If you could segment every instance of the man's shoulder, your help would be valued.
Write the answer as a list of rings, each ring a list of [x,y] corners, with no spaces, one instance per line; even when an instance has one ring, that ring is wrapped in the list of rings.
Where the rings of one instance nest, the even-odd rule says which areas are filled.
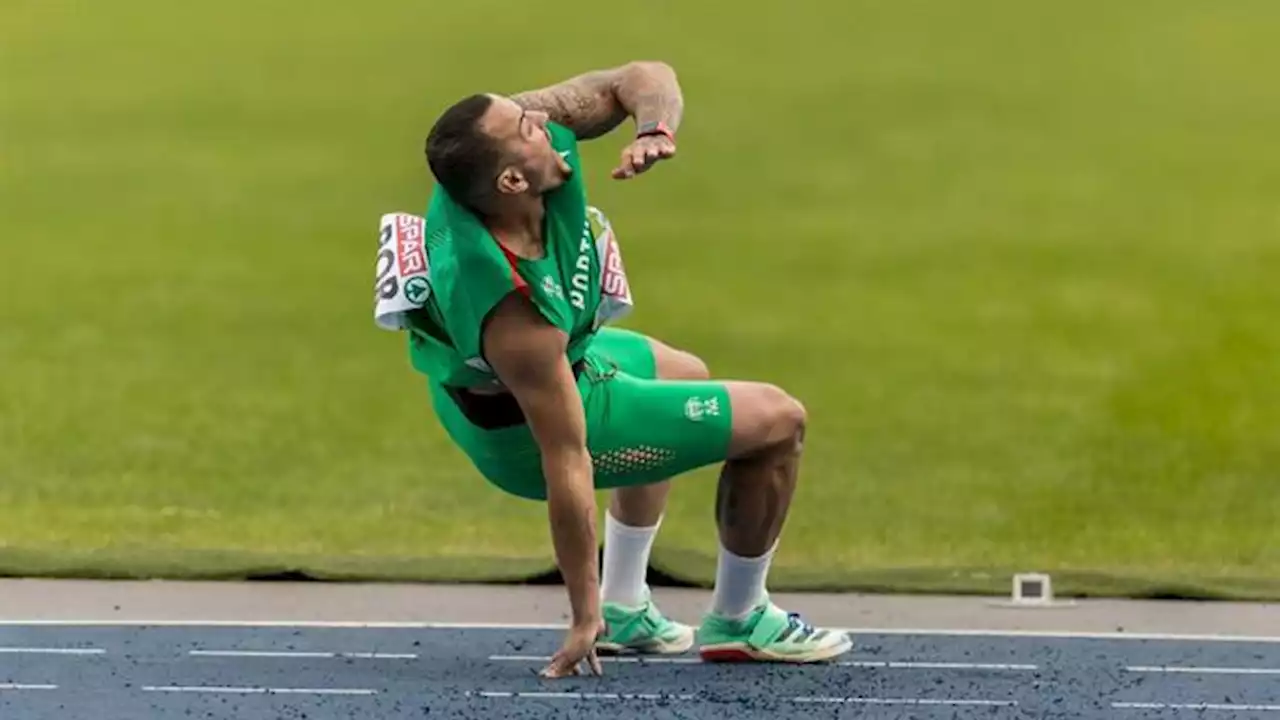
[[[432,191],[427,204],[424,230],[427,236],[427,242],[430,249],[451,251],[458,242],[476,244],[482,235],[487,233],[482,224],[467,208],[454,200],[443,187],[437,185]]]
[[[510,282],[511,269],[499,246],[481,221],[464,206],[452,200],[443,188],[436,186],[429,201],[425,221],[425,230],[428,256],[432,266],[433,282],[444,288],[461,288],[487,282]]]
[[[450,230],[464,224],[470,214],[466,209],[452,198],[443,186],[437,184],[433,187],[428,199],[425,218],[428,232],[434,229]]]

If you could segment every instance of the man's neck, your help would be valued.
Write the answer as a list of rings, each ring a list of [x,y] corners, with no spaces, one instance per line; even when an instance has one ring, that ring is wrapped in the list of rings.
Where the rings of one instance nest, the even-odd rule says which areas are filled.
[[[520,256],[534,259],[542,257],[545,249],[542,233],[545,208],[540,198],[525,196],[511,199],[484,218],[484,223],[492,235],[512,252]]]

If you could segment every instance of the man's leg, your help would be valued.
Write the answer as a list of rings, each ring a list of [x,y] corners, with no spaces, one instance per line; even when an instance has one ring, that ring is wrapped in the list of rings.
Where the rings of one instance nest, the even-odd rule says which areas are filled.
[[[667,497],[671,487],[670,480],[646,485],[617,488],[612,493],[610,512],[615,519],[629,526],[650,526],[658,523],[665,509]],[[653,378],[671,380],[706,380],[711,377],[705,362],[695,355],[672,347],[652,338],[647,338],[654,360],[655,370]],[[630,374],[646,377],[633,372]]]
[[[847,635],[814,629],[771,603],[766,588],[767,573],[795,491],[807,417],[803,406],[786,392],[771,384],[733,381],[642,379],[620,372],[595,386],[586,403],[598,488],[613,489],[651,485],[700,467],[722,462],[715,513],[721,542],[713,603],[697,634],[703,657],[709,660],[760,660],[807,662],[830,659],[851,649]]]
[[[687,651],[694,642],[694,628],[666,619],[651,602],[646,576],[651,550],[662,520],[671,486],[669,478],[650,483],[614,488],[606,514],[601,589],[606,613],[611,620],[611,631],[601,644],[602,650],[627,650],[655,653],[677,653]],[[600,351],[616,363],[621,371],[642,379],[705,380],[708,376],[706,365],[698,357],[641,334],[610,329],[601,334]]]
[[[718,564],[714,611],[729,617],[744,617],[764,594],[764,578],[796,485],[806,415],[803,407],[782,390],[764,383],[729,383],[735,413],[729,450],[718,487],[716,513],[722,548]],[[641,605],[648,597],[645,575],[652,544],[658,530],[671,486],[670,479],[657,482],[614,489],[606,520],[605,556],[602,571],[602,589],[605,601],[625,605]],[[636,357],[636,348],[624,344],[641,338],[609,338],[614,359],[630,374],[647,379],[708,381],[710,373],[702,359],[651,338],[643,338],[652,354],[652,369]]]
[[[645,574],[653,541],[662,520],[671,486],[670,479],[650,484],[616,488],[612,492],[606,520],[605,556],[602,571],[602,589],[605,600],[622,604],[641,604],[647,596]],[[702,360],[692,354],[678,350],[651,338],[646,338],[654,363],[653,377],[668,380],[705,380],[709,378],[708,369]]]
[[[812,662],[825,661],[851,650],[852,642],[848,635],[815,628],[770,602],[766,586],[768,571],[785,523],[797,483],[807,420],[806,412],[801,403],[776,386],[762,383],[726,382],[733,409],[732,438],[719,479],[715,512],[720,545],[712,607],[697,632],[701,656],[707,661],[759,661]]]

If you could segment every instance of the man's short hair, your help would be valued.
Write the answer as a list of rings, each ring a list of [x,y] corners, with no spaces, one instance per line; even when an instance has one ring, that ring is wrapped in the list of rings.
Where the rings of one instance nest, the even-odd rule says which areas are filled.
[[[455,200],[474,210],[485,205],[492,191],[493,183],[504,153],[498,143],[481,129],[480,120],[493,102],[492,97],[484,94],[475,94],[462,99],[446,110],[438,119],[428,134],[425,146],[426,159],[434,177]]]

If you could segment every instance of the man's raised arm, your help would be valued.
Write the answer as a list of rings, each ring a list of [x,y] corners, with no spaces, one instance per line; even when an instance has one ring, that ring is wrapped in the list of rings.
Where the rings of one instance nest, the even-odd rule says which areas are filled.
[[[659,123],[674,133],[680,125],[683,113],[683,95],[674,70],[668,64],[657,61],[635,61],[619,67],[590,71],[551,86],[514,95],[513,100],[527,108],[548,113],[552,121],[570,128],[578,138],[590,139],[599,137],[613,130],[629,116],[635,118],[637,128]]]
[[[548,323],[523,295],[511,294],[497,306],[483,332],[484,357],[520,405],[540,450],[547,491],[548,510],[556,556],[569,593],[574,625],[595,627],[601,623],[593,469],[587,446],[585,416],[574,375],[565,353],[567,338],[561,331]]]

